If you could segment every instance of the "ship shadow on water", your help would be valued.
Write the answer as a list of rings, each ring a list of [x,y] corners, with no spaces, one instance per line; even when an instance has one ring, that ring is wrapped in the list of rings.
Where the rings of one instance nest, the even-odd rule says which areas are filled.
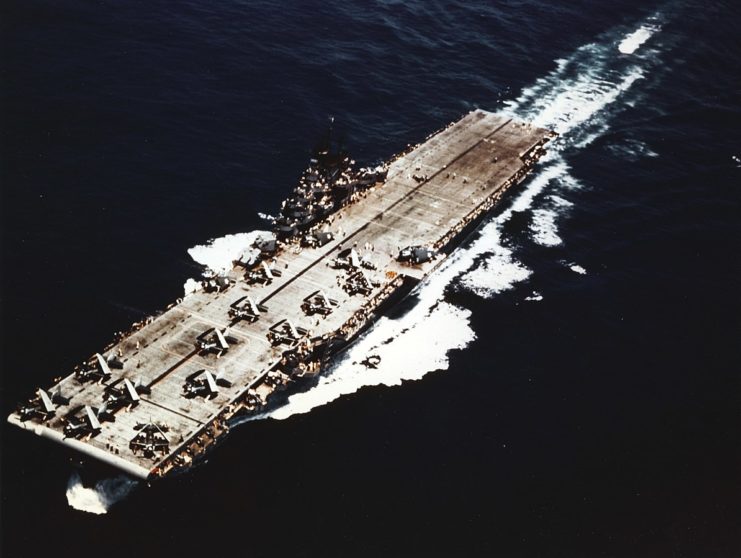
[[[387,318],[391,320],[398,320],[402,318],[412,310],[420,301],[419,295],[414,292],[414,286],[410,286],[405,293],[398,293],[396,301],[390,300],[388,304],[380,310],[379,315]]]

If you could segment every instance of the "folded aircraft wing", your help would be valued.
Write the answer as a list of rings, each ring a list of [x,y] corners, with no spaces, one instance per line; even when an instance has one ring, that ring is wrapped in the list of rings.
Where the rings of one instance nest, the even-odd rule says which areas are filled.
[[[299,335],[295,327],[291,321],[287,319],[286,322],[287,323],[290,330],[291,334],[294,338],[298,339]]]
[[[50,413],[54,412],[55,408],[49,396],[43,389],[39,389],[38,394],[44,408],[45,412]]]
[[[247,298],[247,302],[249,306],[251,311],[255,316],[259,316],[260,312],[257,306],[257,305],[252,298],[248,296]]]
[[[95,357],[96,356],[100,370],[105,376],[111,376],[111,371],[109,365],[105,359],[100,353],[96,353]]]
[[[223,333],[217,328],[215,330],[218,341],[220,348],[224,350],[228,349],[229,346],[225,338]]]
[[[124,384],[131,400],[135,402],[139,401],[140,399],[139,395],[136,390],[134,386],[128,378],[124,378]]]
[[[360,261],[357,253],[354,248],[353,248],[350,253],[350,261],[352,266],[356,268],[361,266],[360,265]]]
[[[90,406],[86,405],[85,409],[90,427],[94,430],[101,430],[101,425],[95,413]]]
[[[209,371],[205,371],[205,376],[209,391],[212,393],[218,393],[218,387],[213,376]]]
[[[263,261],[262,264],[265,274],[268,279],[273,279],[274,277],[272,272],[269,266]]]

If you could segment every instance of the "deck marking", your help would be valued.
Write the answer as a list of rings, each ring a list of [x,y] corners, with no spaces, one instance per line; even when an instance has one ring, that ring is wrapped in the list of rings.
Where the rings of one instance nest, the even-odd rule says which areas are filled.
[[[194,422],[200,425],[204,425],[205,423],[198,420],[190,416],[178,411],[176,411],[164,405],[155,402],[151,400],[146,398],[141,398],[144,402],[165,410],[182,417]]]
[[[198,350],[194,349],[192,352],[185,356],[179,361],[177,362],[160,375],[154,378],[146,387],[150,389],[155,385],[176,369],[185,363],[198,354]]]

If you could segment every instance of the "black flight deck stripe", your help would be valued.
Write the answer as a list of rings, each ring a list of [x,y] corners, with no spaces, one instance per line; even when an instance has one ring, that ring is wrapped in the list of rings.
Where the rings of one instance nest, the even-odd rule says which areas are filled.
[[[198,353],[198,349],[194,349],[194,350],[154,379],[147,385],[149,389],[177,368],[185,363]]]

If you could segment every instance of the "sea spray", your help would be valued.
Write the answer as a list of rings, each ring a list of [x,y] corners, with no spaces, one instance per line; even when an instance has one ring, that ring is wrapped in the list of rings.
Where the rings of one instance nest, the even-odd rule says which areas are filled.
[[[273,232],[258,230],[249,232],[227,235],[223,237],[217,238],[204,245],[198,245],[188,249],[188,253],[194,261],[204,266],[208,272],[217,275],[226,273],[232,269],[235,261],[239,261],[249,264],[255,262],[261,250],[255,248],[255,244],[262,240],[271,240],[275,238]],[[188,278],[183,287],[185,296],[198,291],[203,287],[200,280]]]
[[[655,33],[660,30],[660,26],[648,23],[649,24],[643,25],[636,30],[624,37],[617,47],[619,51],[624,54],[632,54]]]
[[[225,273],[233,269],[233,262],[237,260],[247,261],[254,260],[259,254],[259,250],[253,247],[256,241],[274,239],[273,232],[256,230],[250,232],[227,235],[213,240],[205,245],[199,245],[189,249],[188,253],[193,260],[206,267],[214,273]]]
[[[127,497],[136,487],[139,483],[123,475],[99,481],[92,488],[84,486],[79,474],[75,472],[71,476],[68,482],[66,493],[68,504],[76,510],[98,515],[106,514],[113,505]]]

